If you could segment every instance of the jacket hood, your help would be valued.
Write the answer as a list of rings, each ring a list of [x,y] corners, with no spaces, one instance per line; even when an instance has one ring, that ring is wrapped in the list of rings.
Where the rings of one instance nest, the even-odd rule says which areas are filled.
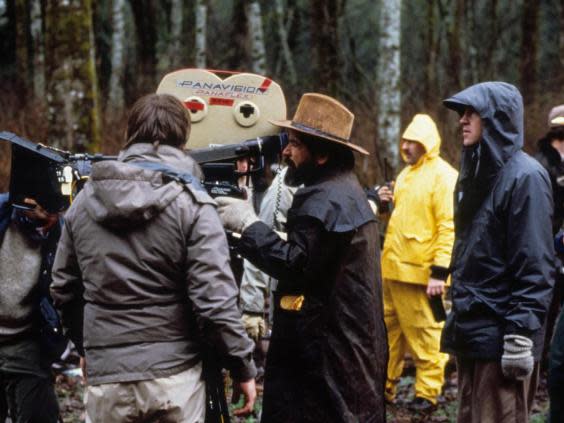
[[[441,140],[436,124],[430,116],[425,114],[416,114],[402,135],[402,139],[419,142],[425,147],[425,153],[419,161],[419,163],[423,162],[426,158],[433,158],[439,156],[440,152]],[[400,148],[401,157],[405,160],[403,153]]]
[[[524,143],[524,112],[522,96],[516,86],[503,82],[484,82],[472,86],[443,101],[445,106],[462,114],[466,107],[472,107],[481,117],[483,125],[483,132],[481,148],[489,150],[491,158],[497,167],[501,167],[513,154],[522,148]]]
[[[184,172],[200,175],[200,171],[194,161],[183,151],[170,146],[160,146],[155,149],[152,144],[141,143],[133,145],[120,153],[117,161],[106,161],[97,163],[93,166],[90,178],[84,188],[84,200],[87,213],[96,221],[105,226],[116,227],[130,227],[151,220],[167,207],[184,189],[182,185],[176,182],[163,179],[163,175],[159,172],[142,168],[135,165],[136,161],[160,162]]]

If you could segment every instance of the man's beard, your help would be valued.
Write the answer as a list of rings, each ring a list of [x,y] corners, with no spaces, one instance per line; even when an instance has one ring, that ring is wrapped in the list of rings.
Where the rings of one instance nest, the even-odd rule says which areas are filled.
[[[290,159],[286,159],[285,161],[288,167],[285,177],[284,182],[289,186],[293,187],[297,187],[301,185],[307,185],[311,183],[319,172],[318,168],[313,160],[309,160],[303,163],[296,167],[296,166]]]

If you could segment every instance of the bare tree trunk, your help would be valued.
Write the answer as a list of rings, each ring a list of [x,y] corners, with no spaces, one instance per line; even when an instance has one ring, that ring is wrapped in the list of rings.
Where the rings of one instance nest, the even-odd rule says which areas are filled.
[[[34,95],[37,100],[42,101],[45,99],[45,62],[44,39],[43,35],[44,31],[43,18],[43,14],[41,0],[31,0],[31,13],[30,17],[31,35],[33,43],[33,89]]]
[[[560,5],[560,35],[559,39],[560,55],[559,54],[561,65],[562,63],[562,67],[564,67],[564,0],[561,0]]]
[[[466,28],[466,33],[469,45],[468,51],[469,65],[471,77],[471,83],[473,84],[477,83],[480,79],[480,75],[478,66],[477,51],[477,47],[474,43],[474,38],[476,31],[476,19],[475,12],[476,8],[474,2],[474,0],[470,0],[467,5],[466,10],[467,15],[466,18],[467,25]]]
[[[378,132],[380,145],[385,147],[392,167],[396,170],[399,164],[398,144],[400,136],[400,121],[401,117],[400,108],[401,104],[400,81],[400,34],[401,0],[382,0],[380,27],[381,31],[380,40],[380,53],[378,65],[378,86],[379,90],[378,109]]]
[[[324,91],[331,95],[336,96],[340,88],[340,75],[341,63],[339,55],[339,31],[338,18],[340,11],[340,3],[336,0],[311,0],[313,49],[315,54],[314,81],[316,89]]]
[[[154,87],[156,82],[157,52],[157,30],[156,26],[157,12],[157,8],[154,0],[130,0],[130,3],[134,17],[136,31],[138,68],[136,73],[137,77],[137,90],[144,94],[154,91]]]
[[[520,72],[521,82],[520,86],[525,106],[534,102],[536,94],[536,83],[537,77],[536,66],[538,34],[538,2],[532,1],[525,1],[522,19],[522,34]]]
[[[496,74],[497,70],[497,60],[496,55],[502,50],[499,46],[499,40],[497,36],[499,33],[498,4],[498,0],[490,0],[490,11],[489,16],[490,22],[488,26],[489,29],[493,35],[489,42],[489,49],[487,57],[487,62],[483,64],[485,64],[489,70],[488,76]]]
[[[169,57],[169,70],[178,68],[181,63],[187,63],[186,57],[182,57],[183,54],[182,49],[182,40],[183,8],[184,0],[172,0],[171,3],[170,20],[171,24],[170,33],[170,43],[168,55]]]
[[[449,52],[449,67],[448,76],[450,77],[449,92],[456,92],[462,88],[462,61],[461,57],[462,53],[461,38],[461,26],[463,25],[464,7],[464,0],[456,0],[455,9],[455,15],[448,27],[447,32]]]
[[[100,138],[99,131],[99,120],[97,100],[97,84],[92,23],[92,15],[91,0],[76,0],[72,2],[63,2],[56,0],[46,0],[45,39],[47,88],[48,118],[49,123],[48,134],[49,144],[75,151],[98,150]]]
[[[283,56],[286,63],[286,68],[288,72],[288,79],[291,84],[295,85],[297,80],[295,68],[291,52],[288,43],[288,38],[285,24],[284,19],[284,9],[283,0],[275,0],[275,9],[278,32],[280,39],[282,50]]]
[[[195,9],[195,66],[198,68],[206,68],[207,58],[206,42],[207,38],[207,0],[196,0]]]
[[[252,71],[257,74],[264,75],[266,74],[266,56],[262,20],[261,7],[258,0],[249,0],[246,5],[246,9],[249,28],[248,33],[250,39]]]
[[[437,79],[438,43],[436,35],[436,20],[435,1],[431,0],[427,2],[426,13],[426,47],[428,52],[427,57],[427,61],[425,65],[425,87],[424,96],[425,108],[430,111],[436,109],[436,98],[435,94],[438,86]]]
[[[110,119],[116,116],[116,112],[122,111],[124,106],[124,101],[123,80],[125,68],[124,58],[125,28],[125,0],[113,0],[112,15],[113,22],[112,23],[113,29],[111,50],[111,74],[109,86],[109,92],[107,109],[107,117]]]
[[[27,0],[15,0],[15,6],[16,46],[16,68],[17,70],[16,77],[20,91],[26,98],[31,91],[33,79],[32,78],[32,43],[30,29],[30,13]]]
[[[231,47],[227,53],[226,62],[228,70],[249,70],[248,50],[247,46],[249,25],[247,24],[248,19],[246,11],[246,2],[249,0],[233,0],[232,5],[232,23],[230,30],[230,45]],[[208,12],[211,16],[211,6]]]

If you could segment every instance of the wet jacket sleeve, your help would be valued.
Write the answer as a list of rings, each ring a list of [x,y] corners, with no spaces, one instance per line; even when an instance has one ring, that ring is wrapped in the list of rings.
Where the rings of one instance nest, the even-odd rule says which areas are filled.
[[[53,282],[51,283],[50,290],[54,305],[60,312],[62,323],[67,335],[75,345],[79,354],[83,356],[84,352],[82,344],[83,338],[83,288],[82,277],[75,252],[72,237],[72,231],[68,220],[65,222],[59,242],[53,266],[52,273]]]
[[[433,209],[437,231],[437,237],[433,246],[434,254],[432,269],[433,276],[445,280],[448,275],[448,268],[450,264],[451,256],[454,240],[453,200],[454,186],[457,180],[453,177],[441,177],[433,193]]]
[[[554,278],[553,248],[551,223],[552,207],[552,199],[548,181],[539,173],[534,173],[525,176],[517,182],[510,198],[509,211],[507,222],[507,254],[508,272],[513,278],[511,297],[508,309],[505,315],[506,325],[506,333],[515,333],[530,336],[536,331],[542,328],[547,310],[551,301]]]
[[[331,258],[335,257],[340,239],[326,231],[320,221],[310,217],[304,216],[295,219],[287,241],[285,241],[263,222],[256,222],[244,231],[241,238],[240,246],[241,254],[264,272],[277,279],[294,280],[316,280],[315,276],[324,273],[330,263]]]
[[[238,291],[229,264],[229,253],[225,234],[219,218],[212,205],[204,204],[195,218],[187,239],[187,272],[186,276],[187,290],[195,314],[206,339],[220,355],[223,359],[225,365],[231,372],[233,378],[238,381],[246,381],[255,377],[256,371],[252,358],[252,352],[255,346],[245,333],[237,303]]]

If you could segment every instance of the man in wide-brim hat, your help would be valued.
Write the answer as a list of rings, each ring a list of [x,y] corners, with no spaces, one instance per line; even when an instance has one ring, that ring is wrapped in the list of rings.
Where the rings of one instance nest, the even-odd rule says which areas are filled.
[[[251,205],[247,201],[223,197],[218,198],[219,214],[226,228],[241,233],[240,253],[260,269],[279,280],[274,297],[274,324],[266,368],[262,422],[274,423],[311,422],[381,422],[385,420],[383,392],[387,357],[387,344],[382,308],[377,223],[354,172],[354,152],[369,154],[350,139],[354,116],[346,107],[331,97],[314,93],[303,94],[292,121],[272,121],[289,132],[289,143],[282,153],[289,167],[286,182],[299,188],[288,213],[286,241],[263,222],[258,221]]]

